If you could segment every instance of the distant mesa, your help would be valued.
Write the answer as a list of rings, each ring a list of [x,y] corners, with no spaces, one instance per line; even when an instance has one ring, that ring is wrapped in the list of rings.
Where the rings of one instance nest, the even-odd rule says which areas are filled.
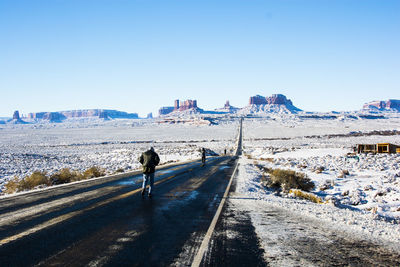
[[[250,96],[249,105],[264,105],[268,104],[285,105],[293,105],[292,101],[286,98],[287,97],[281,94],[274,94],[270,97],[266,97],[258,95],[251,97]]]
[[[19,111],[14,111],[12,119],[8,121],[9,123],[14,124],[25,124],[28,122],[23,121],[20,117]]]
[[[174,107],[161,107],[159,110],[159,115],[166,115],[173,112],[174,111]]]
[[[159,115],[165,115],[169,114],[173,112],[191,111],[194,112],[199,112],[203,111],[197,106],[197,100],[187,100],[182,102],[182,104],[181,105],[180,100],[175,100],[174,105],[173,107],[161,107],[159,110]]]
[[[111,120],[110,119],[106,111],[102,110],[101,111],[99,115],[99,119],[107,120]]]
[[[87,110],[75,110],[55,112],[47,112],[29,113],[27,117],[33,120],[47,120],[53,122],[60,122],[63,120],[70,118],[98,118],[107,120],[112,118],[113,119],[138,119],[138,113],[129,113],[115,110],[93,109],[89,109]]]
[[[63,114],[56,112],[49,112],[48,114],[47,112],[45,119],[49,120],[51,122],[60,122],[65,119],[65,116]]]
[[[274,94],[270,97],[266,97],[259,95],[250,97],[249,102],[249,106],[243,109],[250,111],[248,112],[252,113],[264,112],[271,113],[296,113],[302,110],[293,105],[292,101],[284,95],[280,94]]]
[[[400,112],[400,100],[390,99],[386,101],[374,101],[364,104],[363,107],[364,110],[378,110],[383,111],[387,110],[396,111]]]

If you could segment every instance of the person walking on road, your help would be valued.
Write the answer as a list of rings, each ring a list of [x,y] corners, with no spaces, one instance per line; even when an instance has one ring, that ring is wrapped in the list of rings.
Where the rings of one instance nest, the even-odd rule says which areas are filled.
[[[201,154],[202,152],[202,159],[201,157],[202,161],[202,166],[205,166],[206,158],[206,153],[205,148],[202,148]]]
[[[151,198],[154,185],[154,179],[155,167],[159,164],[160,160],[158,154],[155,152],[153,147],[152,147],[147,151],[145,152],[140,156],[139,161],[142,165],[143,167],[143,179],[142,190],[141,195],[144,196],[146,192],[146,188],[148,181],[149,183],[149,189],[148,196]]]

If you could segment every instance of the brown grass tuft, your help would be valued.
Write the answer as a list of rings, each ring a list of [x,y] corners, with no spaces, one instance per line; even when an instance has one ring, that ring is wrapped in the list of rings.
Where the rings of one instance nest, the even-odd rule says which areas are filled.
[[[269,178],[266,184],[270,187],[282,188],[283,190],[287,191],[290,189],[300,189],[305,191],[309,191],[313,189],[315,185],[305,174],[297,172],[291,170],[277,169],[269,170]]]

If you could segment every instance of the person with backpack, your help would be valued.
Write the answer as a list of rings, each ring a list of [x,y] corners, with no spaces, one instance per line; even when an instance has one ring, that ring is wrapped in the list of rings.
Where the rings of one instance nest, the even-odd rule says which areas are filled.
[[[202,166],[205,166],[206,158],[206,152],[205,148],[202,148],[201,154]]]
[[[139,161],[142,165],[143,167],[143,179],[142,190],[141,195],[144,196],[146,192],[146,188],[148,181],[149,183],[149,189],[148,196],[151,198],[154,185],[154,179],[155,167],[159,164],[160,160],[158,154],[155,152],[153,147],[152,147],[147,151],[145,152],[140,156]]]

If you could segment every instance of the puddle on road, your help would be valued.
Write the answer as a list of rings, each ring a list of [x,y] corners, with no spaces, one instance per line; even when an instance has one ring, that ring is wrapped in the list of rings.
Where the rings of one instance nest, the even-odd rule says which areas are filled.
[[[130,186],[132,186],[137,184],[141,184],[142,182],[142,178],[140,177],[141,178],[137,178],[121,181],[118,182],[114,185]]]
[[[219,170],[223,170],[231,168],[228,166],[223,166],[219,168]]]
[[[172,196],[175,198],[181,198],[185,201],[191,200],[196,198],[199,194],[200,193],[196,191],[192,191],[190,194],[186,194],[190,192],[186,191],[179,191],[181,192],[177,192]]]
[[[194,191],[190,193],[186,200],[191,200],[196,198],[199,194],[199,192],[198,191]]]

